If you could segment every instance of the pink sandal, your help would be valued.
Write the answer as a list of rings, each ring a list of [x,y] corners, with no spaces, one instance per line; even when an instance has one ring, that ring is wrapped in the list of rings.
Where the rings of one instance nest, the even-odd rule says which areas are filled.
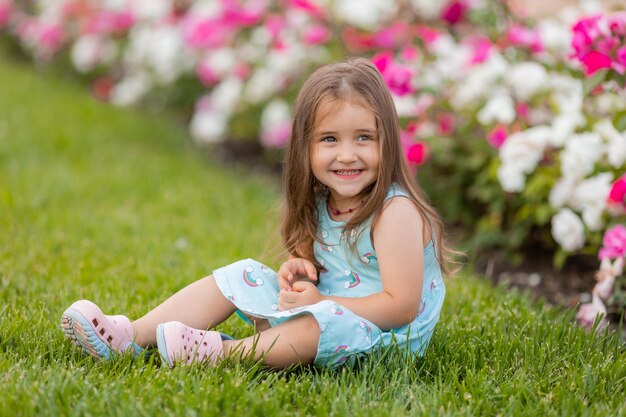
[[[213,364],[219,359],[223,357],[223,337],[219,332],[198,330],[187,326],[177,321],[162,323],[157,326],[157,344],[159,353],[166,363],[171,367],[178,363],[185,363],[190,364],[194,362],[204,362]]]
[[[133,331],[130,320],[124,315],[110,316],[104,315],[100,308],[92,302],[87,300],[79,300],[70,306],[63,314],[61,320],[61,326],[67,337],[85,352],[97,358],[111,359],[115,354],[120,355],[130,351],[136,356],[142,353],[143,349],[134,343]]]

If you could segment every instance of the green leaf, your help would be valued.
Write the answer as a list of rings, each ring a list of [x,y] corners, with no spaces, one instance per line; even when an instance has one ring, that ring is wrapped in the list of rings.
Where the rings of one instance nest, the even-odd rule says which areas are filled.
[[[598,71],[593,75],[583,80],[583,89],[585,95],[589,95],[592,90],[597,86],[603,82],[604,82],[606,78],[608,73],[608,69],[603,69]]]
[[[622,132],[626,131],[626,110],[624,110],[619,112],[614,116],[613,120],[613,124],[618,131]]]

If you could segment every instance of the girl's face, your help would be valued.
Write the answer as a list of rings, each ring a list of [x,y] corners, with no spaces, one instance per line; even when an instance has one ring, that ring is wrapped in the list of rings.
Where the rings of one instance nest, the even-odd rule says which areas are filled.
[[[330,202],[338,209],[346,209],[358,203],[364,197],[362,193],[364,189],[375,182],[378,176],[380,156],[377,126],[375,114],[368,108],[350,101],[344,101],[338,102],[332,101],[321,104],[317,114],[322,116],[317,122],[313,131],[310,159],[313,174],[321,183],[327,186],[330,191]]]

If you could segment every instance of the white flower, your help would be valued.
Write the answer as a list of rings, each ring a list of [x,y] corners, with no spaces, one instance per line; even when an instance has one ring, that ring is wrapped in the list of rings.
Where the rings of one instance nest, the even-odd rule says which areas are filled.
[[[288,141],[291,128],[291,117],[289,104],[285,100],[275,99],[268,104],[263,111],[261,117],[261,142],[267,147],[282,147]]]
[[[576,182],[574,179],[567,177],[563,177],[558,180],[553,187],[550,192],[549,197],[549,202],[553,208],[557,209],[565,205],[569,204],[576,186]]]
[[[139,73],[133,74],[123,79],[112,88],[110,97],[111,103],[121,106],[128,106],[136,103],[153,87],[149,77],[142,72]]]
[[[598,133],[608,144],[606,150],[609,163],[615,168],[621,168],[626,162],[626,132],[621,133],[617,131],[611,122],[607,119],[603,119],[594,125],[594,131]]]
[[[335,0],[333,4],[335,13],[343,20],[349,23],[364,29],[375,30],[388,21],[394,16],[397,10],[398,6],[397,2],[392,0]]]
[[[585,242],[584,227],[580,218],[571,210],[567,208],[562,208],[552,219],[552,235],[555,240],[562,248],[568,252],[576,251],[582,248]]]
[[[593,132],[577,134],[570,137],[561,153],[561,171],[564,176],[576,178],[583,178],[592,173],[594,169],[595,164],[601,157],[604,154],[605,146],[599,135]]]
[[[242,81],[236,77],[232,76],[225,79],[214,88],[211,94],[211,102],[224,113],[233,113],[238,103],[240,102],[243,85]]]
[[[133,15],[139,20],[160,20],[170,15],[173,11],[173,0],[133,0],[128,2],[127,2]]]
[[[517,97],[524,101],[529,100],[533,95],[547,87],[548,81],[547,72],[543,66],[534,62],[522,62],[522,63],[512,66],[506,77],[513,90]]]
[[[483,108],[480,111],[477,116],[479,122],[484,125],[488,125],[497,122],[505,124],[510,124],[515,120],[516,114],[514,102],[510,96],[505,94],[497,94],[490,98]]]
[[[255,71],[248,81],[244,92],[246,100],[253,104],[258,103],[267,99],[276,91],[277,87],[281,85],[281,76],[274,71],[265,67],[264,68],[260,68]]]
[[[446,1],[438,0],[411,0],[411,4],[417,15],[420,19],[429,20],[438,18],[442,10],[446,3]]]
[[[192,137],[200,144],[210,144],[222,141],[227,131],[229,119],[229,115],[223,112],[212,110],[204,110],[200,109],[195,112],[191,121],[190,128]]]
[[[233,71],[237,63],[237,56],[235,50],[231,48],[220,48],[211,50],[201,59],[202,63],[208,67],[221,79],[225,77]]]
[[[521,170],[516,166],[512,164],[507,165],[503,164],[497,169],[497,176],[500,183],[503,189],[507,192],[518,192],[522,191],[525,185],[526,177],[522,170]]]
[[[582,211],[583,220],[589,229],[593,231],[600,230],[604,224],[601,217],[606,207],[606,201],[610,191],[613,178],[613,173],[602,173],[583,181],[578,184],[573,193],[571,201],[572,208]]]
[[[129,38],[129,43],[124,56],[125,60],[129,66],[139,68],[147,68],[153,71],[157,82],[162,85],[170,84],[182,73],[190,70],[194,66],[190,54],[184,44],[182,37],[178,28],[174,26],[163,25],[152,27],[144,25],[135,27],[131,32]]]
[[[499,154],[502,164],[499,168],[497,173],[499,181],[505,191],[510,192],[518,192],[522,190],[525,184],[525,175],[533,172],[542,157],[551,134],[551,129],[546,126],[536,126],[523,131],[514,133],[508,137],[506,141],[500,149]]]
[[[551,19],[543,19],[538,21],[536,27],[544,46],[549,50],[551,54],[555,54],[565,61],[567,62],[567,60],[571,45],[571,31],[570,27]]]
[[[577,113],[570,113],[560,114],[555,117],[552,122],[552,126],[553,134],[550,141],[554,147],[562,147],[568,140],[574,132],[576,128],[584,126],[585,120],[581,112]]]
[[[505,74],[508,68],[507,61],[498,52],[492,52],[489,56],[488,60],[479,65],[472,67],[463,82],[457,83],[451,102],[455,109],[463,109],[471,106],[484,97],[489,93],[489,89],[485,88],[486,85],[494,85]]]
[[[407,94],[402,96],[398,96],[394,94],[392,96],[396,109],[398,116],[403,117],[415,117],[419,115],[419,106],[418,99],[415,95]]]
[[[104,39],[97,35],[88,34],[79,37],[72,46],[70,53],[72,63],[78,72],[84,73],[92,70],[96,65],[109,63],[116,53],[116,46],[112,41]]]

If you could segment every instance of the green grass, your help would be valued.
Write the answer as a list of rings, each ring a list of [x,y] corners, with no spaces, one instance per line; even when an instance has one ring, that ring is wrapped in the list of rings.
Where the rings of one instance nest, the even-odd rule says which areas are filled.
[[[442,415],[588,415],[605,416],[626,415],[626,356],[624,348],[614,336],[591,336],[571,323],[572,312],[557,311],[519,294],[491,288],[487,283],[466,275],[448,282],[447,301],[430,347],[424,358],[406,362],[393,349],[337,371],[306,369],[275,372],[247,363],[224,363],[215,368],[197,366],[166,369],[153,352],[143,359],[102,363],[79,353],[64,337],[59,325],[60,313],[76,299],[89,298],[103,306],[107,313],[124,313],[136,319],[174,291],[225,264],[244,257],[262,257],[268,253],[267,242],[276,236],[277,216],[266,214],[274,211],[279,194],[277,180],[243,170],[220,168],[193,148],[183,128],[162,117],[110,107],[92,100],[83,86],[49,73],[35,73],[30,66],[0,58],[0,236],[0,415],[225,416],[325,415],[386,416]],[[247,336],[251,332],[234,317],[219,328],[236,336]]]

